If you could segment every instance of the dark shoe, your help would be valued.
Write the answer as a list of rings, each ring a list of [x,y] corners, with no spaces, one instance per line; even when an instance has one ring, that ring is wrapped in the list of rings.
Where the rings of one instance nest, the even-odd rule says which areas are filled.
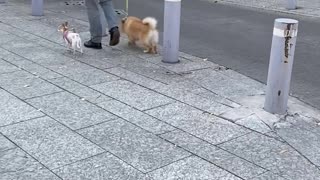
[[[119,42],[120,37],[120,33],[118,29],[118,27],[112,27],[114,28],[110,29],[109,34],[110,32],[110,39],[109,44],[110,46],[114,46],[118,44]]]
[[[95,43],[90,40],[88,42],[87,40],[84,44],[85,47],[89,48],[98,49],[102,49],[102,47],[101,43]]]

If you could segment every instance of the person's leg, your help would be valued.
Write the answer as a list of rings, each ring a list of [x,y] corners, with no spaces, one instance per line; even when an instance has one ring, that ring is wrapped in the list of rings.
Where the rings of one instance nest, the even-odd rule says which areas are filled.
[[[110,40],[109,44],[110,46],[114,46],[118,44],[119,43],[120,33],[118,29],[117,15],[116,15],[112,0],[99,0],[100,4],[104,12],[108,25],[110,36]]]
[[[85,0],[85,4],[87,9],[88,18],[90,26],[90,30],[91,38],[90,40],[84,43],[85,47],[101,49],[102,29],[102,27],[100,19],[100,14],[99,12],[97,0]]]

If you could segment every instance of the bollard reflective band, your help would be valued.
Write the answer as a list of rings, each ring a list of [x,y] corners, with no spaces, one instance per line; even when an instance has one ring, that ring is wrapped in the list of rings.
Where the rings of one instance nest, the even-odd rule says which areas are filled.
[[[288,30],[290,31],[286,30],[283,30],[278,28],[274,28],[273,30],[273,34],[274,36],[283,37],[296,37],[298,32],[298,30]]]

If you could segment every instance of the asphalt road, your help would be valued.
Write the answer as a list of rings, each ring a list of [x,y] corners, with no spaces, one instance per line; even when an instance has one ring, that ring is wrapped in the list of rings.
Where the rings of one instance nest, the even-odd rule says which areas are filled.
[[[180,47],[181,51],[200,57],[207,58],[211,61],[230,68],[245,75],[264,83],[266,83],[274,19],[281,17],[285,17],[294,18],[299,20],[299,30],[291,87],[293,95],[310,104],[320,109],[320,71],[317,69],[320,68],[320,22],[314,19],[260,10],[244,8],[230,5],[225,5],[218,3],[210,3],[206,1],[198,0],[182,0],[182,6],[181,29],[181,36]],[[139,16],[137,17],[153,16],[157,18],[159,22],[159,30],[162,31],[163,20],[164,0],[129,0],[129,15]],[[124,8],[124,4],[125,0],[118,1],[114,1],[117,8]]]

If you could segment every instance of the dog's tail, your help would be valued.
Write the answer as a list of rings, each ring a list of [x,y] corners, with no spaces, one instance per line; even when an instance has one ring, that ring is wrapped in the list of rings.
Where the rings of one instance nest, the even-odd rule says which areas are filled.
[[[145,24],[149,26],[150,26],[151,29],[156,29],[157,24],[157,20],[155,18],[151,17],[147,17],[142,20],[143,24]]]

